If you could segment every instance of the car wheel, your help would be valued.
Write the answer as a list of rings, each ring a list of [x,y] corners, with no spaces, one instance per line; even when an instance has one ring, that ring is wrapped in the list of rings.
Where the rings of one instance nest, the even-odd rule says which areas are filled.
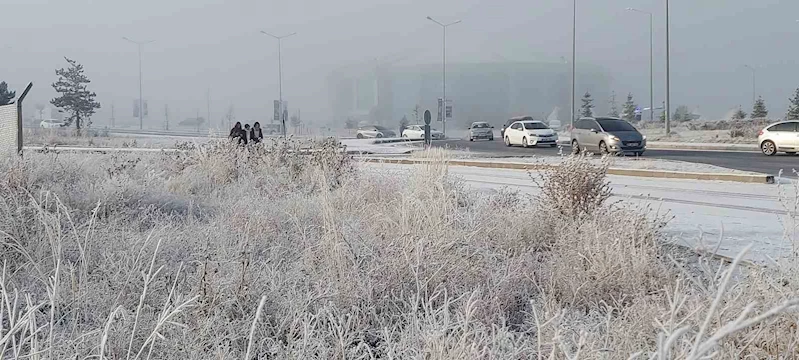
[[[523,137],[522,141],[522,145],[524,148],[528,148],[529,147],[528,143],[528,139],[525,137]]]
[[[512,145],[510,142],[509,137],[506,136],[504,139],[505,145],[509,147],[513,146]]]
[[[772,156],[776,154],[777,150],[776,146],[775,145],[772,141],[768,140],[765,140],[761,145],[761,150],[765,156]]]
[[[474,138],[472,137],[470,137],[469,141],[472,142],[474,141]]]
[[[376,136],[376,138],[383,138],[383,134],[382,133],[378,133]]]
[[[579,154],[581,151],[580,146],[577,140],[572,140],[572,154]]]
[[[362,139],[364,138],[363,134],[358,133],[356,136],[357,139]]]
[[[600,154],[605,155],[609,154],[610,152],[607,145],[603,140],[599,145],[600,153]]]

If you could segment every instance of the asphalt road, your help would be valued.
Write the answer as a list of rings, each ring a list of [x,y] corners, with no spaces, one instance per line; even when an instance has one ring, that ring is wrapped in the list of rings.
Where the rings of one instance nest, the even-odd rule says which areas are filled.
[[[683,150],[647,150],[644,157],[708,164],[728,168],[746,171],[762,173],[777,176],[782,169],[784,177],[797,177],[792,171],[796,168],[799,172],[799,156],[782,154],[770,157],[757,152],[715,151]],[[506,147],[502,141],[498,139],[494,141],[479,141],[471,142],[467,140],[449,140],[434,142],[435,146],[466,150],[479,155],[502,157],[548,156],[557,156],[561,150],[567,153],[571,151],[570,147],[566,145],[563,149],[546,147],[529,148],[515,147]]]

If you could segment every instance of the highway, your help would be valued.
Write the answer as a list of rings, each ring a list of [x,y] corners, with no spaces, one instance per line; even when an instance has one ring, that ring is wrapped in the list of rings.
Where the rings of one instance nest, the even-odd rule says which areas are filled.
[[[647,150],[643,157],[708,164],[738,170],[762,173],[777,176],[782,169],[784,177],[796,178],[793,169],[799,170],[799,156],[783,154],[768,157],[758,152],[730,151],[671,150]],[[544,156],[557,156],[562,149],[557,148],[541,147],[534,148],[508,147],[499,139],[492,141],[479,141],[471,142],[467,140],[454,139],[434,142],[432,146],[443,147],[458,150],[467,150],[478,156],[503,157]],[[564,146],[562,151],[566,153],[571,151],[570,146]]]

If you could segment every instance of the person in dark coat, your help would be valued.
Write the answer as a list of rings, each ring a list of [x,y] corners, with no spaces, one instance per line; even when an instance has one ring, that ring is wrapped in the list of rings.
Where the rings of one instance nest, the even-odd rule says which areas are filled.
[[[236,122],[236,123],[230,132],[229,137],[230,140],[234,140],[238,142],[238,144],[246,144],[247,142],[247,134],[243,128],[240,122]]]
[[[254,143],[260,143],[263,139],[263,133],[259,122],[255,122],[251,130],[250,131],[250,140]]]

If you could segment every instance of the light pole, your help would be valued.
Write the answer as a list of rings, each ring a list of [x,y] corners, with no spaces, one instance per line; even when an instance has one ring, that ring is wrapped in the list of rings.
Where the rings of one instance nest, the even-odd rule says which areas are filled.
[[[572,128],[574,127],[576,106],[576,30],[577,8],[577,0],[573,0],[573,13],[572,46],[572,61],[571,82],[571,92],[570,123]]]
[[[744,67],[748,68],[752,73],[752,103],[753,109],[756,102],[756,68],[749,65],[744,65]]]
[[[281,43],[282,39],[295,35],[296,35],[296,32],[281,36],[273,35],[264,31],[260,32],[271,37],[277,40],[278,44],[278,56],[279,64],[278,68],[279,76],[279,101],[281,109],[280,110],[280,114],[283,130],[284,139],[287,135],[285,126],[286,120],[283,114],[282,86],[282,62]]]
[[[127,41],[137,45],[138,52],[139,68],[139,94],[138,109],[140,124],[140,130],[143,129],[143,103],[142,80],[142,45],[148,44],[154,42],[154,40],[141,42],[134,41],[126,37],[122,38]]]
[[[666,79],[665,110],[665,128],[666,136],[670,136],[670,33],[669,10],[669,0],[665,0],[665,10],[666,44]]]
[[[457,24],[461,22],[461,19],[447,24],[443,24],[429,16],[426,18],[442,27],[443,31],[443,84],[442,107],[443,105],[442,114],[442,131],[444,136],[446,136],[446,127],[447,117],[446,110],[447,106],[446,91],[446,31],[447,27]]]
[[[646,11],[641,10],[630,7],[628,7],[627,10],[645,14],[649,16],[650,34],[650,98],[650,121],[654,121],[654,103],[653,86],[654,82],[653,67],[653,43],[654,45],[653,36],[654,32],[653,21],[653,13]]]

